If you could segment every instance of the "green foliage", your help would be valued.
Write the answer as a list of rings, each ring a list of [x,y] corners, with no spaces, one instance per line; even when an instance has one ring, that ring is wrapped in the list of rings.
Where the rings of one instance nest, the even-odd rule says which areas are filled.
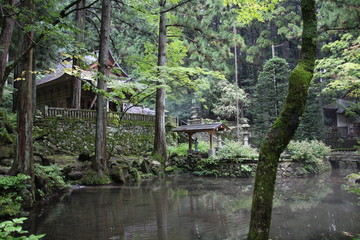
[[[311,139],[324,140],[326,131],[325,124],[322,107],[320,103],[321,103],[323,96],[319,96],[321,91],[320,86],[313,84],[310,88],[305,111],[302,117],[301,116],[300,124],[295,135],[295,140],[302,140]]]
[[[253,20],[264,21],[263,16],[264,12],[271,12],[279,1],[277,0],[268,1],[250,0],[243,1],[241,0],[224,0],[224,4],[227,5],[231,5],[229,6],[235,5],[239,8],[236,9],[238,16],[237,20],[245,24],[249,23]]]
[[[8,176],[0,178],[0,216],[13,216],[19,214],[21,211],[21,206],[23,198],[22,195],[22,191],[28,187],[27,181],[30,177],[26,175],[22,174],[18,174],[17,176]]]
[[[263,70],[259,73],[258,81],[255,87],[255,98],[251,110],[254,116],[253,132],[257,133],[254,140],[255,144],[259,144],[279,114],[285,102],[285,100],[288,90],[288,79],[290,71],[289,67],[285,59],[274,57],[276,58],[269,59],[264,65]]]
[[[16,90],[10,85],[5,85],[4,87],[2,99],[2,103],[0,105],[0,110],[4,109],[6,112],[10,114],[12,110],[13,94],[13,92]]]
[[[324,45],[321,50],[328,56],[317,61],[317,73],[316,77],[328,81],[328,87],[324,90],[328,92],[337,91],[342,93],[345,91],[350,91],[349,95],[356,98],[360,98],[360,46],[360,37],[352,34],[344,34],[341,39]]]
[[[0,239],[7,240],[37,240],[42,238],[46,235],[44,234],[39,235],[35,235],[31,234],[30,236],[20,236],[28,233],[28,231],[24,231],[21,226],[23,223],[27,218],[16,218],[9,221],[5,221],[0,223]]]
[[[360,184],[355,182],[360,180],[360,172],[357,173],[353,173],[346,176],[345,179],[349,180],[348,181],[348,182],[344,187],[345,190],[349,192],[357,195],[360,196]],[[360,205],[360,201],[359,202],[356,204]],[[359,197],[359,201],[360,199]]]
[[[292,160],[295,161],[305,163],[314,163],[318,165],[322,163],[324,157],[328,155],[330,153],[331,149],[322,142],[321,141],[313,140],[308,141],[304,140],[305,141],[291,141],[288,145],[287,149],[287,153],[290,154]]]
[[[222,116],[227,118],[236,117],[237,111],[237,104],[242,105],[244,107],[248,105],[249,104],[249,100],[247,95],[244,90],[238,87],[237,84],[232,84],[226,81],[220,81],[219,86],[221,91],[221,95],[218,101],[218,102],[213,110],[215,114]]]
[[[221,149],[217,151],[216,155],[211,156],[211,158],[220,159],[230,159],[247,158],[251,158],[253,159],[259,156],[257,150],[249,146],[244,146],[241,142],[233,141],[227,141]]]
[[[189,146],[188,143],[181,143],[181,144],[173,146],[168,146],[169,155],[176,154],[180,156],[187,156],[188,150],[189,150]],[[200,141],[198,143],[198,151],[202,153],[207,153],[209,148],[209,144],[208,142]],[[193,143],[193,147],[195,147],[194,145]]]
[[[28,175],[23,174],[19,174],[16,176],[11,176],[1,177],[0,180],[0,187],[5,190],[10,189],[22,189],[26,187],[26,185],[24,185],[24,181],[30,178]]]
[[[70,186],[69,184],[64,181],[63,175],[60,168],[56,165],[45,166],[39,165],[35,165],[35,185],[36,183],[38,197],[43,198],[49,197],[50,196],[56,193],[67,190]]]

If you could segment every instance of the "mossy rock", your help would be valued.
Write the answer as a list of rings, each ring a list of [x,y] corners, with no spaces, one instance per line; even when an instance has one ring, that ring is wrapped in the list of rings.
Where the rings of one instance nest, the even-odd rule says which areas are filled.
[[[172,172],[176,169],[172,166],[168,166],[165,168],[165,172]]]
[[[156,174],[160,174],[158,173],[162,172],[163,168],[160,162],[156,161],[157,160],[152,160],[150,164],[150,168],[152,173]]]
[[[10,145],[5,145],[1,146],[0,144],[0,159],[8,158],[12,158],[14,155],[14,150],[12,146]]]
[[[96,172],[92,170],[89,170],[85,172],[84,175],[80,181],[80,184],[87,185],[106,185],[111,183],[111,179],[110,178],[107,174],[103,174],[101,175]]]
[[[110,176],[112,180],[116,183],[123,183],[128,181],[130,176],[129,169],[130,171],[130,168],[126,166],[122,166],[118,165],[113,167],[110,169]]]
[[[353,173],[346,176],[346,178],[349,182],[354,183],[358,183],[359,185],[360,181],[360,172],[358,173]]]

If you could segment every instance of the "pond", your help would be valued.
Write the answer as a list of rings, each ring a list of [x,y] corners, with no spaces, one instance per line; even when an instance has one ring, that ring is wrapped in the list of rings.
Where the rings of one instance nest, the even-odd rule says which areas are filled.
[[[89,187],[77,189],[66,195],[59,202],[49,205],[30,218],[31,225],[26,226],[31,233],[46,233],[45,239],[54,240],[100,240],[104,239],[135,240],[187,240],[194,239],[209,240],[232,239],[246,239],[249,226],[253,179],[229,178],[204,178],[188,176],[178,176],[174,177],[145,180],[140,183],[117,186],[95,187]],[[360,200],[354,195],[343,190],[344,176],[349,173],[342,170],[334,170],[318,176],[303,178],[290,178],[278,179],[272,219],[271,239],[317,239],[352,239],[345,236],[360,234],[360,208],[357,204]]]

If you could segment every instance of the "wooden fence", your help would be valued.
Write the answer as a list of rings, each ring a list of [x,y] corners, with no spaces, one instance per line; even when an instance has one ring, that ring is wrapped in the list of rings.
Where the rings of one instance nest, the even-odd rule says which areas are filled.
[[[98,113],[94,110],[74,109],[49,107],[45,106],[43,111],[43,115],[45,118],[48,117],[61,116],[65,117],[69,117],[85,119],[96,119],[97,114]],[[108,112],[107,114],[107,118],[108,120],[117,119],[121,120],[119,119],[130,121],[146,121],[155,122],[155,115],[150,115],[133,113],[113,112]],[[167,116],[166,119],[167,122],[171,122],[177,125],[178,125],[178,119],[176,118]]]

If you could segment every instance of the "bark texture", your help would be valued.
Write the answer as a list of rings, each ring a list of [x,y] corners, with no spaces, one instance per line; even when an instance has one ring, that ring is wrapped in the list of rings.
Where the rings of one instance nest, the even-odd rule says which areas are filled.
[[[164,162],[167,158],[167,148],[165,126],[165,107],[166,91],[164,87],[159,87],[156,92],[156,115],[154,144],[154,148],[153,155],[159,158]],[[166,16],[166,12],[160,12],[159,32],[159,36],[158,57],[158,66],[166,66],[166,24],[167,20]],[[165,7],[166,0],[161,0],[159,1],[161,9]],[[161,69],[159,75],[161,78]]]
[[[86,1],[87,0],[83,0],[78,3],[77,4],[76,8],[81,10],[76,11],[75,19],[76,25],[80,32],[79,31],[76,35],[76,40],[79,42],[84,42],[84,32],[83,32],[85,28],[85,9],[82,9],[85,7]],[[73,76],[73,83],[72,104],[72,108],[79,109],[81,108],[81,87],[82,85],[80,76]],[[75,70],[75,66],[79,66],[79,62],[77,58],[73,57],[73,67]]]
[[[4,78],[7,60],[8,55],[14,27],[15,20],[12,17],[12,11],[8,8],[4,6],[1,12],[4,14],[0,17],[3,19],[1,28],[2,30],[0,34],[0,105],[2,102],[2,97],[5,84],[6,78]],[[15,0],[9,0],[6,2],[10,5],[15,5]]]
[[[106,130],[107,122],[106,124],[107,104],[106,100],[102,93],[106,93],[107,86],[105,78],[108,74],[107,65],[109,51],[110,33],[110,24],[111,2],[110,0],[103,0],[102,5],[102,14],[101,25],[100,42],[99,61],[99,66],[98,70],[100,73],[98,80],[97,87],[100,92],[97,98],[97,111],[96,128],[95,151],[95,157],[94,168],[101,174],[107,169],[106,160]]]
[[[23,59],[23,60],[20,66],[22,79],[18,81],[17,122],[17,136],[16,157],[12,166],[8,173],[11,175],[15,175],[19,173],[22,173],[30,176],[31,190],[31,195],[32,201],[26,204],[30,207],[35,199],[34,189],[34,173],[32,133],[33,122],[32,105],[32,88],[33,80],[32,82],[33,58],[33,52],[31,49]],[[23,39],[23,49],[26,49],[32,43],[34,32],[25,32]],[[33,8],[33,4],[31,0],[25,0],[22,7],[32,10]]]
[[[251,217],[248,239],[253,240],[265,240],[269,239],[273,198],[275,186],[277,169],[280,155],[293,137],[299,124],[299,119],[303,112],[305,107],[310,83],[312,78],[316,56],[317,23],[315,12],[315,0],[301,0],[301,5],[303,25],[301,52],[299,63],[291,73],[289,79],[289,90],[285,105],[282,111],[269,132],[260,149],[259,160],[257,167],[253,197]]]

